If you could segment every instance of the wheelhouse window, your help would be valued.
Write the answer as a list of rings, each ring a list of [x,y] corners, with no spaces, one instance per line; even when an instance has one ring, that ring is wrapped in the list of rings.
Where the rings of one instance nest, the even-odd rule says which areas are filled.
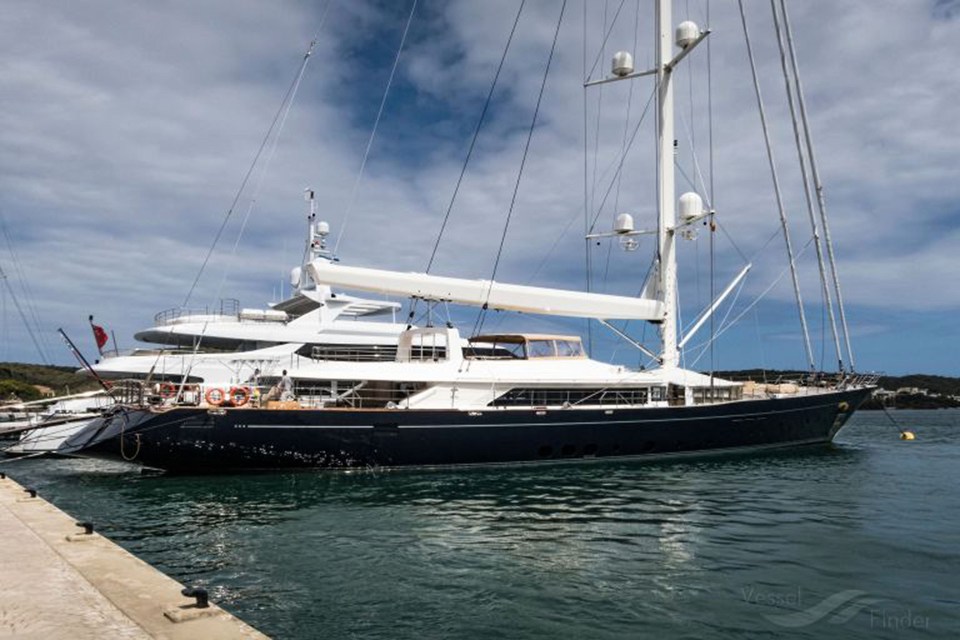
[[[503,335],[475,336],[469,340],[469,346],[465,351],[466,358],[475,359],[524,359],[547,358],[586,358],[580,338],[575,336],[559,336],[516,334],[505,334]]]

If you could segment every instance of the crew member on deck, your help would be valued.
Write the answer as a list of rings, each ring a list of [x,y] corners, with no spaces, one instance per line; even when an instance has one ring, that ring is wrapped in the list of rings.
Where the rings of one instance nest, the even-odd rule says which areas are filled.
[[[261,374],[260,369],[256,368],[253,373],[247,381],[247,383],[251,388],[251,400],[254,407],[259,407],[261,403],[261,393],[260,386],[261,382],[260,378]]]
[[[283,370],[282,375],[283,376],[280,383],[281,396],[280,397],[281,401],[293,400],[295,397],[293,392],[294,388],[293,382],[288,374],[287,370]]]

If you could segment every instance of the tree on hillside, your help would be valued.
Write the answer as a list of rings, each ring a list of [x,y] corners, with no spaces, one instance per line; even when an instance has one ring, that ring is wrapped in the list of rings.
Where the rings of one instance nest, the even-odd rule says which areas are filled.
[[[41,399],[41,392],[32,385],[20,381],[9,379],[0,380],[0,400],[5,401],[13,396],[21,401],[29,401]]]

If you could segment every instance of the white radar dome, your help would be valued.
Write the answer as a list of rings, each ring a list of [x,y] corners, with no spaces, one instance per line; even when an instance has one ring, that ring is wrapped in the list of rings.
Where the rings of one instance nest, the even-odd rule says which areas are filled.
[[[612,72],[615,76],[624,77],[634,72],[634,64],[632,55],[629,52],[621,51],[616,53],[615,53],[612,59]]]
[[[697,193],[692,192],[688,192],[681,195],[679,199],[679,217],[685,222],[703,215],[703,202],[701,198]]]
[[[316,228],[317,233],[324,236],[329,235],[330,231],[329,223],[325,221],[318,221]]]
[[[296,287],[300,286],[302,272],[301,267],[296,267],[290,270],[290,284],[292,287]]]
[[[685,21],[680,23],[676,29],[676,43],[680,48],[685,49],[693,43],[700,35],[700,30],[696,23],[689,21]]]
[[[632,232],[634,229],[634,223],[632,215],[627,213],[620,213],[615,220],[614,230],[616,233],[621,234]]]

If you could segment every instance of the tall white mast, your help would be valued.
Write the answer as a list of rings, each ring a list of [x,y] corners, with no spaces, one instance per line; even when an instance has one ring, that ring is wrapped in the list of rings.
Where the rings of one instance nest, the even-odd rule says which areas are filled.
[[[672,66],[668,66],[673,57],[671,0],[658,0],[656,12],[657,33],[656,38],[656,74],[658,85],[658,158],[659,180],[659,287],[664,305],[665,317],[660,328],[662,344],[661,362],[664,368],[676,367],[679,362],[679,353],[677,345],[677,282],[674,147],[674,127],[672,73]]]
[[[676,368],[679,364],[676,243],[677,221],[674,156],[674,127],[672,71],[710,33],[709,29],[702,31],[693,22],[685,21],[676,28],[676,44],[681,50],[675,57],[672,22],[672,0],[656,0],[656,67],[642,71],[634,71],[632,56],[627,52],[617,52],[613,59],[613,76],[597,80],[586,79],[584,87],[648,76],[656,76],[658,91],[658,213],[658,265],[655,283],[658,297],[662,302],[661,338],[662,342],[661,363],[664,368]],[[693,193],[682,196],[686,201],[684,224],[691,224],[705,217],[700,197]],[[633,230],[631,217],[627,216],[622,224],[618,218],[617,227],[612,234],[590,234],[588,238],[612,235],[624,238],[646,232]]]

